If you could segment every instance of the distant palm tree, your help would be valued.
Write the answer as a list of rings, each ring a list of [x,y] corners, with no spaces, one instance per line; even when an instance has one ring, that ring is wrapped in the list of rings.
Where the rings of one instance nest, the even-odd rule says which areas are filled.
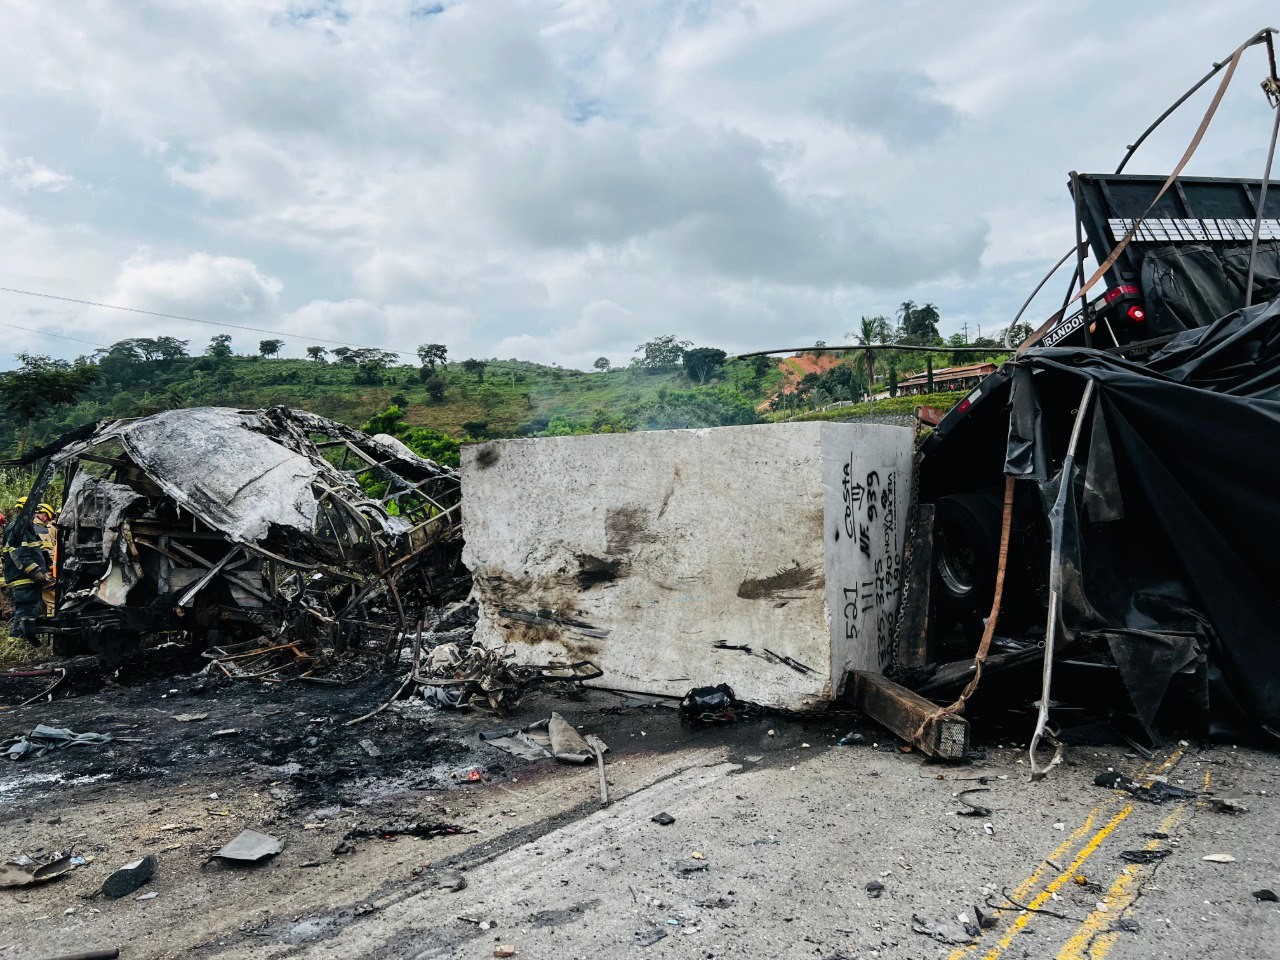
[[[873,317],[861,316],[859,329],[854,335],[858,344],[864,347],[870,347],[880,341],[881,325],[884,321],[884,317]],[[874,350],[864,348],[861,352],[865,362],[867,374],[868,393],[874,393]]]

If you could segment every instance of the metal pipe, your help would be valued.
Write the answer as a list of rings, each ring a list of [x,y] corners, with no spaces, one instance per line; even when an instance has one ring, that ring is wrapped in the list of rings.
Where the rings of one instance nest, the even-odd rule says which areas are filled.
[[[1090,379],[1085,387],[1059,475],[1059,486],[1049,517],[1051,529],[1050,585],[1042,674],[1042,687],[1036,725],[1029,747],[1029,756],[1032,780],[1042,779],[1061,758],[1062,748],[1058,744],[1053,760],[1042,769],[1037,763],[1036,752],[1047,727],[1057,626],[1061,605],[1061,560],[1064,516],[1067,497],[1072,488],[1075,454],[1084,421],[1090,408],[1096,382]]]
[[[916,352],[949,353],[975,353],[988,354],[1008,352],[999,347],[976,347],[926,346],[902,344],[876,344],[862,345],[850,344],[833,346],[806,346],[756,351],[736,355],[733,359],[746,359],[758,356],[792,353],[813,353],[834,352],[845,353],[886,350]]]
[[[1194,85],[1190,88],[1159,116],[1128,148],[1122,160],[1115,170],[1115,174],[1120,174],[1139,147],[1166,119],[1230,62],[1231,56],[1214,64],[1212,69]],[[1243,46],[1248,47],[1264,41],[1277,31],[1273,28],[1263,28]]]
[[[1066,252],[1044,276],[1020,307],[1005,333],[1004,343],[1005,347],[1011,350],[1016,347],[1010,342],[1013,331],[1029,306],[1034,299],[1062,265],[1076,253],[1075,248]],[[1072,280],[1073,289],[1076,281]]]

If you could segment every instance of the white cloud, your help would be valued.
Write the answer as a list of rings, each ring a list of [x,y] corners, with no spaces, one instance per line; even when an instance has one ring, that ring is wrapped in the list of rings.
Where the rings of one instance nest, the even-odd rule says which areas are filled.
[[[622,363],[637,343],[668,332],[735,350],[841,336],[861,314],[887,312],[904,299],[937,302],[947,332],[963,321],[1004,324],[1040,271],[1072,242],[1066,170],[1111,168],[1128,140],[1169,100],[1264,21],[1268,6],[1170,2],[1155,21],[1140,11],[1023,3],[882,5],[823,0],[762,4],[725,0],[638,4],[609,0],[477,0],[465,3],[276,0],[269,4],[10,4],[0,16],[0,79],[12,94],[0,102],[0,218],[35,245],[0,236],[6,285],[398,349],[444,339],[454,353],[588,364],[602,353]],[[1250,77],[1264,68],[1254,51],[1197,160],[1197,172],[1257,176],[1269,116]],[[92,340],[138,334],[138,317],[46,305],[46,321],[79,322]],[[1186,116],[1152,139],[1135,170],[1165,171],[1181,152],[1195,119]],[[190,324],[179,328],[201,344],[212,330]]]
[[[331,347],[323,341],[334,341],[401,352],[403,362],[414,362],[414,351],[420,343],[443,342],[455,348],[450,351],[456,355],[468,342],[474,318],[464,310],[425,303],[380,304],[360,299],[340,301],[313,301],[284,315],[277,328],[292,338],[284,353],[301,355],[306,345],[313,343]]]
[[[74,178],[39,163],[31,157],[23,157],[6,160],[0,155],[0,173],[12,188],[23,194],[33,191],[59,192],[74,184]]]
[[[279,279],[263,274],[252,261],[242,258],[195,253],[180,259],[155,259],[153,250],[141,249],[124,262],[112,288],[106,297],[108,302],[122,306],[159,312],[196,315],[204,319],[218,319],[221,315],[232,321],[267,318],[273,313],[284,285]]]

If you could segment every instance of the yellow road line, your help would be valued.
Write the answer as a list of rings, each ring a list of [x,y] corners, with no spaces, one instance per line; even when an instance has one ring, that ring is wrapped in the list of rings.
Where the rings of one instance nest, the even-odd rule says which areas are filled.
[[[1076,843],[1089,833],[1096,818],[1102,812],[1102,807],[1095,807],[1088,815],[1083,823],[1072,832],[1047,858],[1043,859],[1034,871],[1013,890],[1013,898],[1022,901],[1033,890],[1043,877],[1050,861],[1057,861],[1073,849]],[[975,942],[957,948],[949,955],[948,960],[961,960],[977,950],[981,943]]]
[[[1046,886],[1028,905],[1033,910],[1041,908],[1061,886],[1072,879],[1079,868],[1098,847],[1133,811],[1133,805],[1127,805],[1107,822],[1087,843],[1063,872]],[[984,954],[982,960],[997,960],[1017,936],[1027,925],[1035,914],[1025,910],[1017,917],[1004,934],[988,952]]]
[[[1088,915],[1057,955],[1057,960],[1104,960],[1118,938],[1118,932],[1110,928],[1133,904],[1140,889],[1141,881],[1150,875],[1151,869],[1145,870],[1137,864],[1124,867],[1102,899],[1107,910],[1096,909]],[[1187,807],[1178,807],[1160,823],[1159,832],[1169,833],[1186,814]],[[1149,851],[1156,849],[1161,841],[1153,838],[1142,848]]]
[[[1015,900],[1025,900],[1041,881],[1045,874],[1048,861],[1057,861],[1066,855],[1082,837],[1088,834],[1097,818],[1114,809],[1122,792],[1117,790],[1113,799],[1092,809],[1081,826],[1077,827],[1048,857],[1041,860],[1035,870],[1011,892]],[[1006,932],[1008,939],[1003,935],[991,952],[984,955],[983,960],[998,956],[1036,914],[1022,912]],[[1137,775],[1137,779],[1160,775],[1172,768],[1182,758],[1183,750],[1179,747],[1152,769],[1154,760],[1144,763]],[[957,948],[949,954],[948,960],[965,960],[983,945],[980,940]],[[1060,875],[1057,882],[1046,890],[1050,895],[1060,887],[1069,873],[1084,861],[1080,860],[1071,869]],[[1001,914],[1015,913],[1015,907],[1002,909]],[[1128,806],[1122,813],[1121,820],[1132,810]],[[1031,902],[1033,906],[1039,906],[1043,899]],[[1109,832],[1112,827],[1103,828]],[[1096,848],[1096,842],[1089,852]]]

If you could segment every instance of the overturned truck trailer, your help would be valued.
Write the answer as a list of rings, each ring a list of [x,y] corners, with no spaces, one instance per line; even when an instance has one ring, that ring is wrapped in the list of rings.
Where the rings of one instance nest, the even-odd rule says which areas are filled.
[[[58,653],[94,652],[113,659],[137,649],[143,636],[170,633],[204,646],[265,638],[279,642],[308,641],[324,653],[373,644],[391,653],[409,625],[458,585],[452,576],[459,549],[459,486],[455,471],[418,456],[390,436],[372,437],[310,413],[277,407],[268,410],[184,409],[82,429],[26,458],[46,460],[31,501],[54,472],[62,473],[66,502],[56,522],[57,568],[55,612],[36,627],[53,635]]]
[[[1199,730],[1236,737],[1258,731],[1280,738],[1280,605],[1272,583],[1280,521],[1275,485],[1280,434],[1280,189],[1252,179],[1176,178],[1128,175],[1073,175],[1072,185],[1104,292],[1073,313],[1061,311],[940,422],[922,446],[919,498],[935,508],[931,640],[938,661],[961,660],[917,673],[915,686],[930,695],[969,678],[974,644],[987,628],[1001,638],[986,666],[1022,667],[1032,680],[1046,649],[1054,663],[1042,675],[1041,704],[1053,698],[1101,704],[1133,742],[1153,746],[1167,730]],[[999,555],[1004,523],[1007,557]]]

